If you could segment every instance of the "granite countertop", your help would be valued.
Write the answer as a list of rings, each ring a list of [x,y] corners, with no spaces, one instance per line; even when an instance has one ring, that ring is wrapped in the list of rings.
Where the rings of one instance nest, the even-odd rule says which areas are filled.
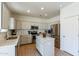
[[[19,37],[18,35],[16,39],[6,40],[0,40],[0,48],[3,47],[10,47],[8,46],[12,47],[10,46],[16,46],[18,42],[19,38]]]

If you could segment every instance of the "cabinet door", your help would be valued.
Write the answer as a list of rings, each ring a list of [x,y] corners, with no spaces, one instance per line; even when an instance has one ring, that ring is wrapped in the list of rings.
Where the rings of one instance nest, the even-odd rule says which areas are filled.
[[[3,3],[2,6],[3,10],[2,8],[3,12],[2,13],[2,26],[1,24],[2,28],[3,29],[8,29],[9,22],[10,14],[9,10],[7,8]]]
[[[0,3],[0,30],[1,28],[1,1]]]
[[[78,17],[76,16],[74,17],[67,18],[65,19],[61,19],[61,36],[60,34],[61,38],[61,49],[73,55],[78,55]]]

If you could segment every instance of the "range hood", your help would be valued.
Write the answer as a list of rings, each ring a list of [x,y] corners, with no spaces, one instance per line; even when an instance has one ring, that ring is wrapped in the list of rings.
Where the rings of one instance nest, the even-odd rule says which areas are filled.
[[[12,16],[9,21],[9,29],[15,29],[16,24],[15,26],[15,20]]]

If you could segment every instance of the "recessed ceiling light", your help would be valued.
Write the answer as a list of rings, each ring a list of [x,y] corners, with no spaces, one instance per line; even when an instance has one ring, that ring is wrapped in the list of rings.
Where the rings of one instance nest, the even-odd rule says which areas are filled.
[[[42,10],[44,10],[43,6],[41,9]]]
[[[30,13],[30,10],[27,10],[28,13]]]
[[[47,16],[47,13],[45,13],[45,16]]]

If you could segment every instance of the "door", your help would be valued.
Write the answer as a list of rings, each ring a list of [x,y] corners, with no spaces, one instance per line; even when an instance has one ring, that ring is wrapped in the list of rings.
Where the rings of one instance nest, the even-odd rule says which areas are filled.
[[[78,16],[74,16],[76,17],[70,17],[63,19],[61,19],[61,37],[60,35],[61,39],[61,49],[73,55],[78,55]]]

